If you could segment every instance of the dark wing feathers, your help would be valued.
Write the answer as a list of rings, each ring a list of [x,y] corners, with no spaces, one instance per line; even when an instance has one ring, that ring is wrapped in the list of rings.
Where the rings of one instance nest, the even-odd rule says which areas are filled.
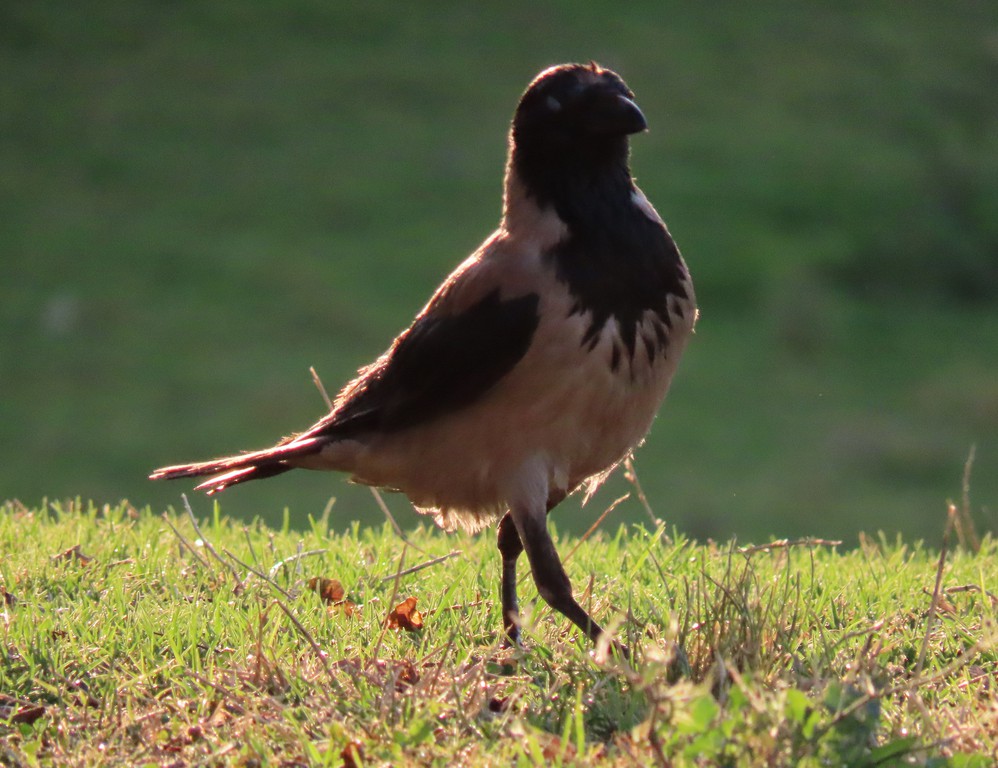
[[[330,415],[305,434],[310,437],[348,438],[373,430],[386,433],[412,427],[465,407],[475,401],[507,374],[526,353],[539,322],[539,296],[531,294],[503,300],[497,288],[477,302],[455,314],[435,313],[432,307],[418,318],[411,328],[397,338],[389,352],[362,374],[346,392]]]
[[[526,353],[538,324],[539,298],[535,293],[503,300],[498,289],[454,315],[441,312],[439,304],[432,303],[409,329],[396,339],[389,351],[344,390],[330,414],[301,435],[291,436],[272,448],[206,462],[161,468],[150,476],[156,479],[211,475],[215,476],[197,487],[211,493],[239,483],[281,474],[295,466],[295,458],[314,454],[330,441],[357,437],[371,431],[390,432],[415,426],[469,405],[497,383]]]

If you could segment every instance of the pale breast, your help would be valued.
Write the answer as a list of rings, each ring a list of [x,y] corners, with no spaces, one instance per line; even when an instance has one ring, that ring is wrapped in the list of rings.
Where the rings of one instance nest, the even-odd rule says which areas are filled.
[[[547,256],[569,233],[553,210],[536,208],[526,196],[510,196],[503,227],[449,279],[445,307],[459,312],[469,298],[498,286],[503,299],[535,294],[539,299],[539,322],[525,356],[476,402],[407,430],[369,435],[354,445],[335,468],[351,471],[358,481],[402,490],[421,511],[435,514],[439,525],[477,530],[505,511],[526,483],[546,485],[549,492],[570,492],[586,481],[596,483],[644,438],[668,388],[696,318],[695,300],[688,274],[680,261],[682,277],[671,296],[643,313],[627,313],[631,327],[622,329],[613,313],[597,328],[594,314],[583,307]],[[638,192],[633,204],[646,216],[661,223],[654,210]]]
[[[611,318],[593,342],[584,342],[590,319],[583,313],[571,314],[572,297],[552,276],[542,290],[541,321],[530,349],[520,363],[482,399],[466,408],[415,429],[370,441],[357,465],[364,468],[357,479],[402,490],[419,507],[434,513],[445,527],[479,528],[504,511],[522,479],[519,474],[527,465],[546,467],[548,489],[570,492],[588,479],[606,473],[643,439],[665,395],[694,321],[692,293],[673,307],[664,343],[659,345],[661,320],[649,313],[638,329],[639,338],[650,341],[636,345],[633,357],[620,357],[621,333]]]

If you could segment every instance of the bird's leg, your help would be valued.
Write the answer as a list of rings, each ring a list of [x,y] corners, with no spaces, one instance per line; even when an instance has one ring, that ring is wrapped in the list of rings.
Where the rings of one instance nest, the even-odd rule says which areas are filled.
[[[499,522],[498,529],[497,545],[502,558],[502,573],[500,594],[504,629],[508,645],[520,645],[519,611],[518,606],[516,576],[516,562],[524,548],[514,522],[508,511]],[[548,500],[546,512],[548,513],[565,498],[565,493],[561,491],[551,494]]]
[[[524,548],[510,514],[507,512],[499,522],[497,543],[502,559],[502,572],[500,593],[503,623],[507,645],[516,646],[520,644],[519,618],[516,577],[516,562]]]
[[[522,504],[513,505],[508,515],[512,519],[521,544],[525,550],[530,564],[534,580],[540,594],[546,602],[573,622],[595,643],[603,633],[602,629],[574,599],[570,581],[563,567],[546,525],[546,514],[541,508]],[[503,597],[506,597],[506,575],[513,576],[515,591],[515,558],[512,562],[509,575],[504,558],[503,579]],[[504,604],[504,622],[506,616]]]

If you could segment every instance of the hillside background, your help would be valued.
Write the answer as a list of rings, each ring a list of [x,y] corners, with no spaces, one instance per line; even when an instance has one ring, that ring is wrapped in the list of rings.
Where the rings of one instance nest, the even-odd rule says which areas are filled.
[[[652,129],[633,141],[633,166],[642,186],[668,222],[695,275],[703,316],[668,400],[636,464],[655,513],[697,537],[826,536],[854,543],[859,530],[937,539],[946,498],[960,498],[963,463],[977,445],[970,499],[980,528],[998,527],[998,4],[984,2],[628,3],[501,3],[129,2],[7,2],[0,7],[0,495],[27,502],[77,495],[165,508],[190,484],[150,484],[144,477],[154,466],[266,445],[325,411],[307,371],[312,364],[333,391],[405,326],[443,276],[493,229],[499,216],[506,127],[517,98],[534,73],[555,62],[594,59],[621,72],[636,93]],[[369,495],[334,476],[296,473],[230,491],[220,498],[228,514],[303,524],[335,495],[334,527],[381,517]],[[570,500],[553,516],[560,528],[581,531],[626,485],[619,477],[587,509]],[[639,505],[628,501],[612,521],[643,520]],[[388,499],[406,526],[416,521],[398,497]]]

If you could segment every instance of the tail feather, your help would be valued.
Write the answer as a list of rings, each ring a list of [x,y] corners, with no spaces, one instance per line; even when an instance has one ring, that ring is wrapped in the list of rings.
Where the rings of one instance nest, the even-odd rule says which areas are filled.
[[[319,452],[324,442],[319,438],[306,438],[266,449],[204,462],[170,466],[157,469],[149,476],[151,480],[172,479],[210,475],[215,476],[197,486],[197,490],[204,490],[210,495],[233,485],[251,480],[260,479],[280,474],[295,467],[294,458]]]
[[[286,463],[266,466],[250,466],[235,470],[210,478],[196,486],[195,490],[203,490],[208,495],[212,495],[234,485],[252,480],[262,479],[284,473],[294,468]]]

